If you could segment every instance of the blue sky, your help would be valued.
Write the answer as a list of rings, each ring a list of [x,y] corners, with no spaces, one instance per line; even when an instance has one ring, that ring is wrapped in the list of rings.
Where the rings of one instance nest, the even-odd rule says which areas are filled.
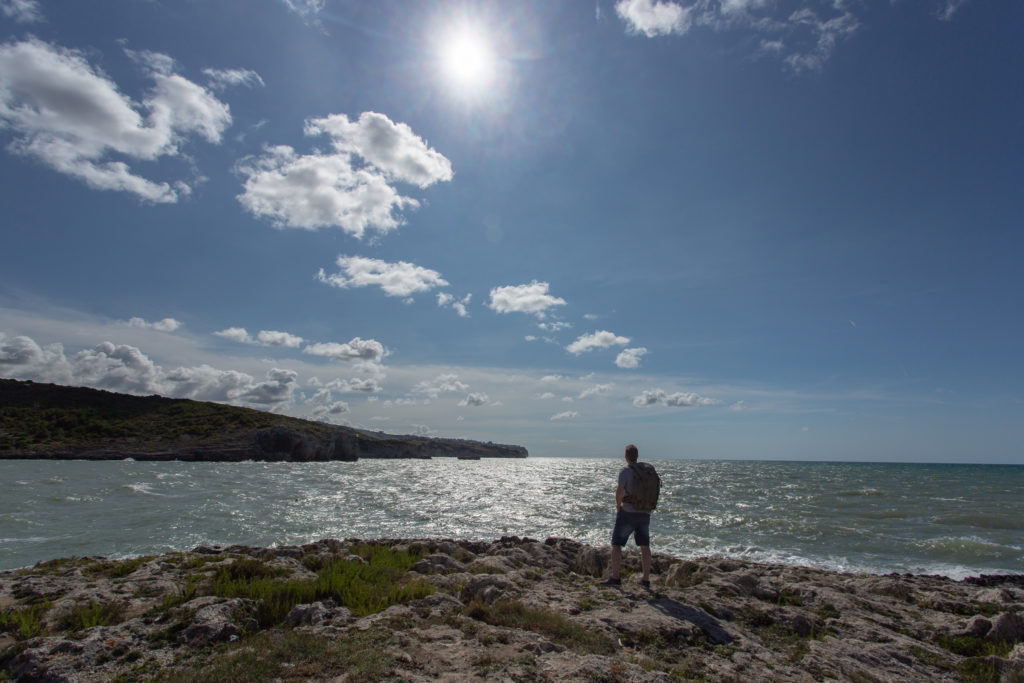
[[[1024,365],[1020,349],[1024,199],[1023,4],[974,0],[747,0],[451,3],[303,1],[49,3],[0,0],[0,195],[4,206],[0,255],[0,376],[236,403],[363,428],[518,443],[540,456],[614,456],[630,441],[649,457],[1024,463]]]

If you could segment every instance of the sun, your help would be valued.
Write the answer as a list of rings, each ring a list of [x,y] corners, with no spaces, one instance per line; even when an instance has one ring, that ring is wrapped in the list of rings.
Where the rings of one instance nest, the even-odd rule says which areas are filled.
[[[468,90],[478,90],[486,86],[495,78],[495,58],[491,47],[485,34],[480,29],[464,26],[451,32],[441,44],[441,68],[444,76],[453,86]]]

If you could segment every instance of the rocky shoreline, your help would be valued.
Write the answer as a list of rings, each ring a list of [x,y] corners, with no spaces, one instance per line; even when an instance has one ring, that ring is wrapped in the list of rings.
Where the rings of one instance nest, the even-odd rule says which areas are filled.
[[[0,572],[0,680],[51,681],[166,680],[650,681],[695,680],[718,681],[1024,681],[1024,576],[986,576],[957,581],[938,576],[850,574],[716,558],[681,560],[655,554],[651,589],[640,586],[637,554],[627,553],[622,587],[601,586],[609,551],[562,538],[539,540],[510,537],[490,542],[439,540],[325,540],[299,547],[200,547],[189,552],[119,560],[76,558],[39,563],[34,568]]]

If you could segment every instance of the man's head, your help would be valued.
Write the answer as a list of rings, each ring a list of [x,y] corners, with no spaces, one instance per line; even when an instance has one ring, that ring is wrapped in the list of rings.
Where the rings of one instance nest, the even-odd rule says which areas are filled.
[[[633,463],[638,462],[638,448],[634,445],[631,444],[625,447],[625,457],[628,462]]]

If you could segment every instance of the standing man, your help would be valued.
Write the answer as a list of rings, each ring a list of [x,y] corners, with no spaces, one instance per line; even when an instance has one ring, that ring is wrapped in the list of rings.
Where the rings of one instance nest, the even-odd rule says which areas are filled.
[[[641,551],[642,575],[641,584],[646,588],[650,587],[651,556],[649,534],[650,513],[656,505],[661,483],[653,467],[646,463],[638,464],[638,448],[630,443],[625,449],[626,467],[620,469],[615,497],[617,513],[611,541],[611,558],[608,578],[604,581],[604,585],[616,586],[621,585],[620,570],[623,548],[631,534]]]

